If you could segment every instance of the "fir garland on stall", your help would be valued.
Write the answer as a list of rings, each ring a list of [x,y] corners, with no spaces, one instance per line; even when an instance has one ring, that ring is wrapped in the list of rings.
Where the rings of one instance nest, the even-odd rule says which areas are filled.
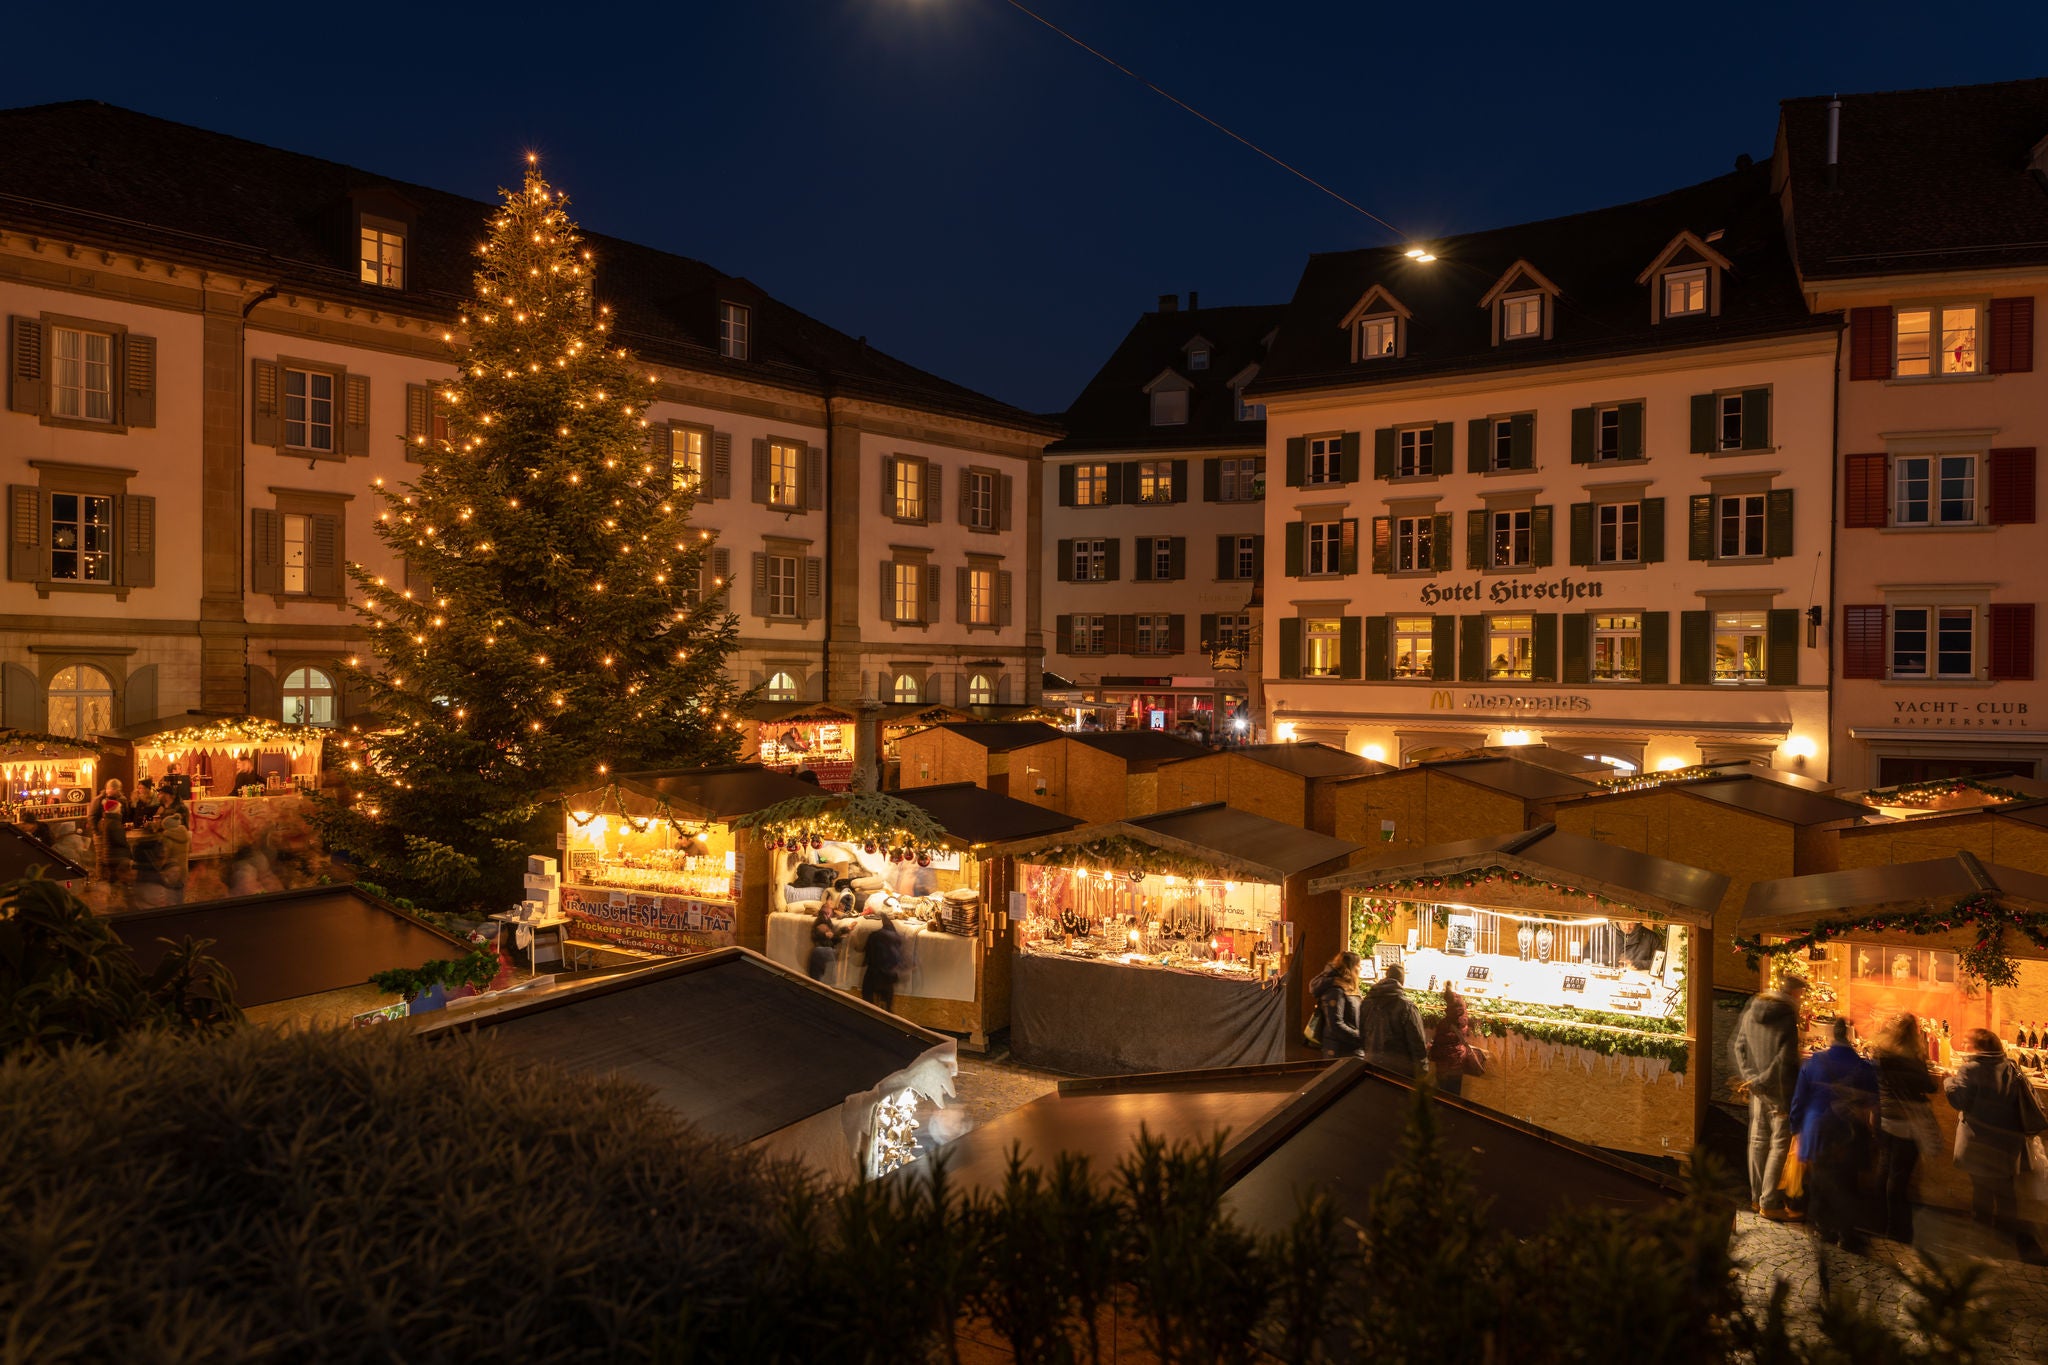
[[[2031,799],[2027,793],[1982,779],[1967,777],[1943,778],[1868,790],[1855,799],[1874,806],[1932,809],[1949,799],[1977,793],[1997,803]]]
[[[1486,1036],[1504,1037],[1511,1033],[1550,1044],[1580,1048],[1604,1056],[1637,1056],[1662,1060],[1674,1073],[1683,1074],[1688,1066],[1689,1044],[1682,1021],[1668,1018],[1643,1017],[1574,1007],[1498,1002],[1483,997],[1465,996],[1471,1029]],[[1431,1027],[1445,1013],[1442,993],[1410,989],[1406,992]]]
[[[731,821],[734,828],[755,828],[771,848],[818,849],[825,840],[862,844],[868,852],[887,851],[894,861],[915,858],[928,863],[932,851],[948,839],[947,831],[923,808],[884,793],[864,790],[792,798]]]
[[[1162,849],[1124,835],[1107,835],[1080,842],[1058,844],[1020,855],[1021,860],[1045,866],[1061,866],[1123,873],[1136,879],[1146,875],[1177,876],[1192,880],[1224,880],[1265,881],[1254,874],[1233,874],[1229,870],[1182,853]]]
[[[1497,865],[1466,872],[1408,877],[1352,889],[1358,894],[1375,895],[1396,891],[1420,893],[1420,898],[1428,900],[1433,892],[1467,890],[1483,885],[1496,884],[1536,889],[1589,899],[1601,907],[1625,905],[1600,893]],[[1656,923],[1662,918],[1654,908],[1625,904],[1629,917]]]
[[[664,796],[653,797],[653,812],[644,816],[635,815],[627,808],[624,790],[615,782],[607,785],[596,802],[590,804],[588,809],[572,809],[583,794],[565,799],[560,803],[577,828],[584,828],[601,815],[616,815],[636,834],[644,833],[655,825],[665,823],[679,838],[697,838],[708,832],[714,822],[679,814]]]
[[[1821,921],[1805,931],[1769,943],[1760,936],[1737,936],[1734,942],[1753,968],[1764,957],[1801,953],[1848,933],[1900,933],[1921,936],[1973,929],[1977,937],[1958,954],[1962,971],[1991,987],[2008,987],[2018,984],[2017,969],[2005,945],[2007,930],[2018,930],[2036,947],[2048,952],[2048,912],[2019,910],[2003,906],[1995,895],[1979,894],[1946,908]]]

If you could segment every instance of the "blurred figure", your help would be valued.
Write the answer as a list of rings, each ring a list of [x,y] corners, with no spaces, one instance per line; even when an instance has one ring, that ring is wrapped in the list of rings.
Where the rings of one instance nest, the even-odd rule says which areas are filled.
[[[1916,1016],[1901,1012],[1883,1022],[1873,1040],[1873,1060],[1877,1071],[1880,1100],[1880,1163],[1885,1236],[1909,1245],[1913,1239],[1912,1177],[1922,1155],[1932,1156],[1940,1150],[1940,1134],[1929,1099],[1939,1087],[1925,1060],[1924,1043]]]
[[[2017,1173],[2027,1166],[2027,1137],[2048,1127],[2048,1123],[2027,1081],[2005,1054],[2001,1041],[1988,1029],[1974,1029],[1965,1036],[1965,1051],[1945,1087],[1945,1096],[1961,1117],[1954,1164],[1970,1178],[1973,1192],[1973,1214],[1977,1220],[2014,1238],[2023,1259],[2038,1263],[2043,1251],[2032,1230],[2019,1217],[2015,1186]]]
[[[1831,1045],[1810,1057],[1799,1072],[1790,1109],[1791,1120],[1798,1137],[1801,1157],[1808,1165],[1808,1215],[1822,1243],[1837,1243],[1850,1252],[1860,1250],[1863,1242],[1856,1209],[1859,1175],[1869,1165],[1879,1101],[1878,1072],[1851,1046],[1848,1020],[1838,1016],[1830,1024]]]
[[[1787,977],[1776,990],[1764,991],[1751,999],[1738,1023],[1733,1049],[1736,1070],[1748,1093],[1750,1106],[1749,1175],[1753,1209],[1773,1221],[1794,1221],[1799,1216],[1787,1207],[1781,1181],[1792,1133],[1790,1109],[1800,1067],[1798,1045],[1799,1009],[1807,984],[1803,978]]]
[[[1432,1037],[1429,1054],[1435,1084],[1442,1093],[1461,1096],[1463,1080],[1469,1075],[1484,1074],[1480,1055],[1470,1042],[1469,1006],[1447,981],[1444,987],[1445,1012]]]
[[[1366,1061],[1405,1078],[1419,1079],[1428,1050],[1419,1012],[1404,990],[1405,971],[1401,963],[1388,963],[1382,978],[1366,993],[1360,1008],[1360,1046]]]
[[[1362,1001],[1360,982],[1362,959],[1355,953],[1345,951],[1334,957],[1310,984],[1310,993],[1321,1015],[1320,1056],[1331,1058],[1361,1055],[1360,1012]]]

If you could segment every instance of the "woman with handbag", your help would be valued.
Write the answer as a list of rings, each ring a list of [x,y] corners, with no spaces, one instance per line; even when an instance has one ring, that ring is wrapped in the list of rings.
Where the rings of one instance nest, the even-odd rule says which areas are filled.
[[[2029,1136],[2048,1128],[2048,1120],[2033,1096],[2030,1083],[2008,1059],[1997,1036],[1988,1029],[1973,1029],[1965,1036],[1965,1052],[1945,1087],[1946,1097],[1959,1114],[1954,1164],[1971,1179],[1975,1219],[2013,1236],[2023,1259],[2038,1263],[2043,1251],[2031,1229],[2019,1219],[2015,1185],[2021,1170],[2029,1170]]]
[[[1433,1035],[1429,1052],[1436,1087],[1441,1093],[1460,1096],[1465,1077],[1484,1075],[1484,1052],[1470,1042],[1469,1010],[1466,1001],[1447,983],[1444,988],[1445,1012]]]
[[[1362,999],[1360,985],[1362,960],[1357,953],[1341,952],[1311,982],[1310,990],[1317,1007],[1315,1042],[1324,1058],[1331,1058],[1360,1055],[1359,1011]]]
[[[1939,1130],[1930,1099],[1939,1087],[1925,1061],[1923,1038],[1915,1015],[1901,1012],[1882,1022],[1872,1041],[1872,1059],[1877,1070],[1880,1099],[1880,1162],[1884,1233],[1889,1238],[1910,1245],[1913,1239],[1912,1177],[1921,1156],[1934,1156],[1940,1149]]]

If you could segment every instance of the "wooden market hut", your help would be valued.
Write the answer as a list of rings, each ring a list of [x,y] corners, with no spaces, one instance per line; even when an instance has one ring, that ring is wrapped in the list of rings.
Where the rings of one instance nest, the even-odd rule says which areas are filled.
[[[328,729],[312,725],[289,725],[257,716],[224,717],[192,712],[142,723],[116,732],[128,751],[123,772],[106,771],[102,777],[121,776],[130,792],[145,775],[160,782],[173,762],[192,780],[193,800],[231,798],[238,760],[248,758],[264,781],[267,796],[294,795],[319,788]]]
[[[1738,928],[1747,936],[1791,947],[1783,966],[1805,977],[1811,986],[1803,1006],[1810,1020],[1844,1013],[1860,1037],[1868,1037],[1887,1017],[1903,1011],[1935,1024],[1937,1077],[1945,1075],[1970,1028],[1991,1028],[2041,1089],[2048,1045],[2022,1050],[2013,1041],[2020,1027],[2048,1025],[2048,952],[2011,921],[2000,938],[2017,976],[2011,984],[1989,985],[1970,976],[1966,954],[1983,934],[1978,914],[2026,917],[2038,932],[2048,923],[2048,874],[1992,863],[1966,850],[1921,861],[1864,865],[1758,883],[1751,887]],[[1946,1160],[1921,1163],[1921,1200],[1959,1209],[1970,1208],[1968,1184]],[[1933,1108],[1943,1128],[1944,1151],[1953,1147],[1955,1113],[1939,1101]],[[1771,962],[1759,969],[1759,982],[1768,976]]]
[[[1438,760],[1339,782],[1331,795],[1332,833],[1370,846],[1373,862],[1407,861],[1422,849],[1443,843],[1516,833],[1541,823],[1550,804],[1599,791],[1598,784],[1509,756]]]
[[[1465,1082],[1466,1097],[1584,1142],[1658,1157],[1688,1151],[1705,1129],[1710,1086],[1698,1083],[1711,1057],[1708,931],[1727,884],[1723,875],[1540,825],[1535,829],[1424,847],[1397,865],[1361,866],[1313,880],[1311,890],[1346,896],[1346,940],[1375,960],[1402,961],[1427,1016],[1433,991],[1450,984],[1466,995],[1478,1030],[1501,1036],[1486,1074]],[[1640,932],[1659,945],[1643,967],[1623,967],[1599,945],[1630,922],[1630,952]]]
[[[426,1025],[424,1036],[439,1037],[474,1031],[495,1051],[592,1075],[618,1075],[649,1086],[660,1102],[700,1130],[776,1158],[799,1162],[830,1181],[870,1175],[879,1104],[910,1094],[935,1104],[952,1097],[955,1043],[744,949],[729,948],[619,973],[556,991],[489,1004]]]
[[[1279,1061],[1301,1028],[1307,978],[1337,950],[1341,915],[1335,896],[1311,891],[1312,878],[1338,870],[1359,849],[1356,844],[1211,802],[1201,806],[1091,825],[994,847],[1013,860],[1027,918],[1013,969],[1011,1051],[1021,1060],[1081,1075]],[[1051,913],[1044,903],[1050,882],[1069,872],[1092,874],[1098,886],[1128,878],[1121,891],[1134,895],[1170,878],[1130,870],[1113,855],[1094,852],[1136,845],[1156,850],[1206,873],[1211,885],[1263,893],[1271,919],[1256,930],[1266,943],[1292,944],[1279,978],[1241,973],[1212,976],[1124,960],[1113,954],[1072,952],[1050,935],[1035,937],[1030,929]]]
[[[1165,764],[1205,753],[1204,747],[1158,730],[1067,732],[1011,752],[1009,795],[1095,823],[1144,815],[1163,808],[1158,796],[1158,774]]]
[[[898,746],[902,738],[931,726],[950,723],[973,723],[991,718],[969,709],[926,703],[891,703],[877,708],[872,712],[873,738],[881,766],[880,790],[892,790],[900,785],[900,757]]]
[[[744,757],[765,767],[790,774],[804,768],[815,774],[824,790],[846,790],[853,782],[856,766],[865,750],[860,741],[861,715],[855,709],[832,702],[784,702],[759,704],[751,713],[745,734]]]
[[[0,814],[13,821],[30,814],[45,822],[80,821],[86,818],[89,799],[99,788],[100,747],[95,741],[13,730],[0,730]],[[109,776],[120,776],[118,769]]]
[[[1058,738],[1062,731],[1038,721],[948,722],[909,734],[898,740],[898,783],[900,789],[965,782],[1005,795],[1010,793],[1011,754],[1022,748]]]
[[[1201,754],[1169,762],[1158,768],[1156,800],[1164,810],[1217,801],[1273,819],[1328,834],[1333,830],[1337,784],[1351,778],[1394,772],[1392,766],[1317,741],[1257,744]]]
[[[1560,830],[1724,874],[1728,883],[1712,924],[1713,982],[1716,989],[1754,991],[1757,974],[1733,943],[1745,901],[1753,883],[1833,868],[1839,833],[1871,817],[1867,808],[1833,796],[1746,775],[1666,783],[1636,790],[1603,792],[1557,801],[1546,812]]]
[[[463,958],[470,946],[351,884],[336,884],[190,904],[124,912],[107,917],[106,924],[132,950],[143,971],[153,970],[174,944],[188,938],[211,941],[205,952],[222,963],[234,977],[236,1000],[251,1021],[296,1026],[339,1026],[364,1013],[403,1004],[401,998],[368,984],[372,974],[395,969],[416,969],[428,961]]]

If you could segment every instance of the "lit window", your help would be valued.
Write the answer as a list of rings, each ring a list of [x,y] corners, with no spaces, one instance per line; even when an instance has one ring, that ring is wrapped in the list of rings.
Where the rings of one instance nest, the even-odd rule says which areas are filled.
[[[1893,508],[1893,523],[1900,526],[1973,524],[1976,520],[1977,456],[1970,454],[1924,456],[1902,456],[1894,460],[1895,494]]]
[[[1543,328],[1543,296],[1539,293],[1526,293],[1504,297],[1501,301],[1501,336],[1507,340],[1534,338],[1541,335]]]
[[[1303,675],[1310,677],[1335,677],[1341,673],[1341,654],[1342,621],[1338,618],[1309,618],[1303,621]]]
[[[906,673],[897,675],[894,680],[892,688],[892,700],[897,703],[919,703],[922,699],[920,682],[915,676]]]
[[[1434,426],[1403,429],[1398,432],[1393,473],[1397,477],[1415,477],[1432,474],[1434,466]]]
[[[1105,464],[1087,464],[1074,466],[1074,498],[1076,506],[1092,506],[1109,505],[1109,466]]]
[[[671,427],[670,432],[670,446],[673,486],[677,491],[694,493],[702,486],[707,466],[706,433],[698,429]]]
[[[52,415],[84,421],[111,423],[114,419],[112,373],[113,337],[109,334],[53,325],[50,329],[51,366],[49,403]]]
[[[1717,558],[1759,557],[1765,554],[1765,494],[1722,495],[1718,500],[1718,541]]]
[[[1105,617],[1101,615],[1074,615],[1072,619],[1072,629],[1070,643],[1070,653],[1077,655],[1093,655],[1103,653],[1105,641]]]
[[[732,303],[720,303],[720,353],[724,357],[745,360],[749,357],[750,335],[750,308]]]
[[[772,675],[767,681],[764,687],[764,699],[772,701],[791,701],[797,699],[798,689],[795,679],[787,671],[779,671]]]
[[[986,674],[975,674],[970,677],[968,685],[968,704],[973,705],[992,705],[995,697],[995,689],[992,681]]]
[[[1394,524],[1393,569],[1398,572],[1427,571],[1437,568],[1433,543],[1435,518],[1431,516],[1397,518]]]
[[[1763,612],[1719,612],[1714,617],[1714,682],[1719,683],[1760,683],[1765,681],[1767,614]]]
[[[892,461],[894,472],[893,502],[895,519],[921,522],[926,519],[924,480],[925,465],[919,460],[899,457]]]
[[[1391,674],[1396,679],[1429,678],[1433,676],[1434,631],[1432,618],[1428,616],[1395,617],[1391,624]]]
[[[1397,318],[1390,315],[1362,318],[1358,324],[1359,350],[1360,359],[1391,357],[1396,354],[1397,342],[1396,328]]]
[[[96,668],[78,665],[61,669],[52,679],[47,689],[48,729],[51,734],[73,738],[92,738],[113,728],[113,687],[108,676]]]
[[[798,579],[800,566],[798,556],[769,554],[764,556],[767,592],[766,604],[768,616],[776,618],[795,618],[798,614]]]
[[[365,283],[396,289],[403,288],[404,235],[402,227],[396,223],[365,216],[362,220],[360,234],[360,280]]]
[[[113,527],[114,501],[112,497],[58,492],[51,493],[51,579],[57,582],[112,583],[114,540]]]
[[[802,502],[801,471],[803,459],[803,447],[785,442],[770,442],[769,447],[769,504],[779,507],[798,507]]]
[[[893,620],[902,623],[917,623],[923,620],[923,565],[913,562],[893,562],[891,575]]]
[[[1173,461],[1149,461],[1140,463],[1137,467],[1138,475],[1137,500],[1146,503],[1166,503],[1174,500]]]
[[[296,449],[329,452],[334,451],[334,375],[323,372],[287,368],[283,371],[285,446]]]
[[[1707,271],[1704,267],[1667,273],[1663,278],[1664,316],[1670,318],[1703,313],[1707,311]]]
[[[1533,617],[1524,614],[1487,617],[1488,658],[1487,675],[1488,679],[1530,679],[1533,671]]]
[[[1308,523],[1305,530],[1306,548],[1304,571],[1305,576],[1336,575],[1343,571],[1342,542],[1343,522],[1333,520]]]
[[[288,594],[302,594],[307,591],[308,541],[310,517],[299,514],[287,514],[282,517],[283,529],[283,591]]]
[[[990,626],[996,624],[996,579],[994,569],[976,567],[970,569],[967,575],[968,597],[968,622],[973,625]]]
[[[1107,556],[1106,541],[1101,539],[1073,540],[1073,555],[1072,580],[1077,582],[1092,581],[1105,581],[1107,576]]]
[[[1159,389],[1151,393],[1151,423],[1156,426],[1185,424],[1188,417],[1188,391],[1184,389]]]
[[[332,678],[321,670],[313,668],[299,668],[290,672],[285,679],[281,691],[283,721],[288,724],[331,726],[335,724],[336,689]]]
[[[1592,623],[1592,644],[1591,675],[1594,681],[1619,682],[1639,682],[1642,675],[1641,616],[1635,613],[1595,614]]]
[[[1938,375],[1976,373],[1979,368],[1978,335],[1979,308],[1974,305],[1947,305],[1938,307],[1899,310],[1896,314],[1896,352],[1895,373],[1902,377],[1924,377]]]
[[[969,470],[965,474],[967,524],[972,530],[993,531],[997,529],[997,491],[996,476],[990,472]]]
[[[1974,635],[1976,609],[1968,607],[1900,607],[1891,612],[1892,634],[1891,677],[1901,679],[1924,678],[1972,678],[1975,674]]]
[[[1306,459],[1305,482],[1310,485],[1333,484],[1343,482],[1342,436],[1309,437],[1306,443]]]
[[[1490,513],[1489,519],[1491,534],[1491,565],[1496,568],[1526,566],[1532,564],[1533,536],[1533,510],[1524,508]]]
[[[1633,563],[1640,559],[1640,503],[1600,504],[1596,509],[1596,561],[1603,563]]]

